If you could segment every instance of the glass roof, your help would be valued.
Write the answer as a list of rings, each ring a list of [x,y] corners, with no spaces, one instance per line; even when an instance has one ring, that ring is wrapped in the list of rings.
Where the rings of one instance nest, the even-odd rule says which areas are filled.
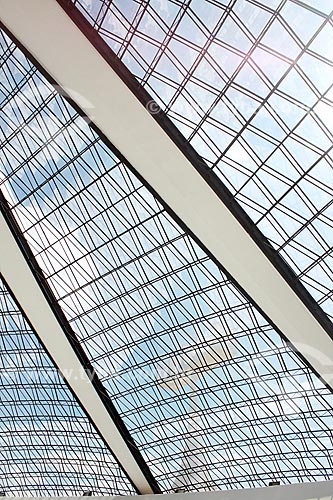
[[[110,150],[89,126],[53,88],[6,36],[2,34],[1,118],[2,190],[51,288],[116,407],[164,492],[180,488],[188,490],[225,489],[262,486],[275,478],[283,483],[333,479],[333,396],[223,273],[178,225],[129,169]]]
[[[135,494],[135,491],[92,426],[58,372],[19,310],[4,283],[0,279],[0,394],[1,398],[0,413],[0,489],[8,496],[82,495],[84,491],[92,491],[96,494],[112,495],[117,494]]]
[[[333,235],[333,154],[332,150],[333,126],[333,45],[332,2],[325,0],[163,0],[72,0],[103,38],[167,113],[187,139],[227,187],[274,247],[293,269],[298,278],[329,317],[333,318],[333,282],[332,259]]]

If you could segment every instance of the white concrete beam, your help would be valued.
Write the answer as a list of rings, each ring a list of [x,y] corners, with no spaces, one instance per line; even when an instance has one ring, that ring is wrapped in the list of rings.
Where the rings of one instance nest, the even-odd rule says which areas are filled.
[[[162,496],[158,495],[153,498],[149,495],[145,496],[143,500],[333,500],[333,481],[321,481],[319,482],[295,484],[246,489],[239,489],[223,491],[203,492],[195,492],[171,494]],[[121,500],[121,497],[116,497],[112,500]]]
[[[106,408],[87,374],[83,369],[81,363],[49,305],[40,288],[29,266],[8,226],[4,217],[0,211],[0,240],[1,244],[0,259],[0,271],[13,292],[17,300],[27,316],[40,339],[57,365],[64,378],[73,391],[122,466],[139,491],[144,494],[153,492],[151,487]]]
[[[171,494],[162,496],[158,495],[153,498],[149,495],[145,496],[143,500],[168,500],[184,500],[333,500],[333,481],[322,481],[322,482],[294,484],[268,487],[245,489],[240,489],[223,491],[203,492],[195,492]],[[121,500],[121,497],[116,497],[117,500]]]
[[[98,52],[66,14],[55,0],[0,0],[1,20],[54,79],[59,83],[86,114],[199,239],[298,350],[329,385],[333,388],[333,343],[330,337],[248,234],[145,108],[140,103]]]
[[[156,495],[145,495],[144,497],[134,496],[126,497],[132,500],[333,500],[333,481],[327,481],[323,482],[305,483],[277,486],[248,489],[241,489],[221,491],[205,492],[193,492],[172,494]],[[89,497],[93,500],[124,500],[124,496],[106,496],[102,497]],[[45,500],[51,499],[53,497],[42,497]],[[71,497],[74,499],[79,498],[83,500],[84,497]],[[13,500],[17,500],[18,497],[13,497]],[[34,497],[39,500],[42,500],[40,497]],[[59,496],[57,500],[62,500]]]

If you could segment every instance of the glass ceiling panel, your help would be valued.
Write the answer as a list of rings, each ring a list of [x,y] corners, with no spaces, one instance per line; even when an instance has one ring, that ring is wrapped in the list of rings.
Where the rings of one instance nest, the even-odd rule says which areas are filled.
[[[333,136],[333,39],[332,2],[326,0],[301,2],[297,0],[149,0],[72,0],[124,63],[147,89],[227,187],[279,253],[291,266],[299,279],[330,318],[333,318],[332,234],[333,170],[332,140]]]
[[[0,413],[0,489],[8,496],[47,496],[80,495],[87,490],[101,495],[134,494],[135,491],[90,423],[32,330],[27,323],[13,300],[4,283],[0,279],[0,394],[1,398]]]
[[[163,490],[226,489],[267,485],[270,480],[279,478],[283,483],[333,479],[333,474],[333,396],[256,310],[198,246],[178,225],[129,169],[104,144],[89,126],[46,81],[8,38],[3,37],[2,76],[3,108],[1,145],[3,168],[2,189],[47,280],[116,407]]]

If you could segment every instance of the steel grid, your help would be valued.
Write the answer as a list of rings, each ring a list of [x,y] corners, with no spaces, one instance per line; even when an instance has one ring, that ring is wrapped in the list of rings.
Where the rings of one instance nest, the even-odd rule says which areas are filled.
[[[333,478],[332,396],[318,379],[199,247],[178,225],[124,163],[120,161],[89,126],[40,74],[7,37],[3,35],[2,78],[3,108],[1,145],[4,171],[2,189],[47,281],[154,475],[166,492],[173,489],[176,478],[188,490],[263,486],[275,478],[289,483]],[[218,354],[208,362],[200,358],[207,349],[226,352],[229,359],[224,361]],[[165,376],[180,375],[175,390],[165,385]]]
[[[135,490],[121,470],[64,382],[61,376],[19,309],[2,279],[0,285],[0,393],[1,397],[0,416],[0,480],[1,490],[8,496],[26,496],[79,495],[88,490],[100,495],[134,494]]]
[[[268,2],[263,0],[163,0],[159,1],[133,0],[123,2],[115,0],[72,0],[123,62],[148,90],[196,150],[206,161],[282,257],[288,262],[301,282],[329,317],[333,317],[332,231],[333,159],[332,151],[333,55],[331,47],[333,32],[331,5],[326,1],[277,0]]]

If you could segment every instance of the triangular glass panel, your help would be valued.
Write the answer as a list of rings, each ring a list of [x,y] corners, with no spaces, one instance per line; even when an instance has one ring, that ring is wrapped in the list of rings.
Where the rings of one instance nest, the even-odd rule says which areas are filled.
[[[81,495],[85,491],[92,491],[96,495],[133,494],[135,491],[83,411],[51,360],[23,315],[3,281],[0,281],[0,393],[1,397],[0,414],[0,480],[1,490],[9,496],[52,496]]]
[[[166,114],[192,144],[216,175],[216,181],[227,185],[235,193],[232,183],[220,175],[221,154],[227,145],[224,134],[230,132],[232,138],[241,139],[238,126],[227,129],[227,118],[221,131],[220,121],[213,120],[214,105],[204,117],[199,113],[193,113],[193,107],[180,102],[177,112],[168,106],[172,95],[189,95],[191,86],[199,81],[217,97],[240,91],[249,97],[239,110],[247,120],[253,113],[251,99],[257,109],[266,103],[266,97],[282,113],[281,118],[290,130],[297,125],[298,116],[306,112],[321,99],[326,110],[320,116],[328,130],[332,130],[329,107],[332,99],[333,74],[330,61],[331,52],[330,33],[332,25],[329,2],[325,0],[306,0],[300,2],[273,0],[261,0],[257,2],[238,0],[231,3],[226,0],[212,2],[201,0],[176,3],[166,0],[151,0],[141,5],[135,0],[116,0],[101,9],[111,16],[119,9],[127,28],[126,33],[115,34],[109,26],[107,43],[113,48],[117,40],[124,50],[118,53],[122,61],[133,74],[137,74],[137,63],[132,56],[136,37],[143,37],[153,45],[159,60],[157,66],[150,64],[150,53],[145,56],[145,64],[150,69],[142,83],[158,100]],[[102,36],[100,15],[87,0],[72,0],[81,10],[91,24]],[[159,26],[159,31],[152,30],[142,35],[138,24],[139,13],[151,16]],[[255,198],[248,203],[244,197],[243,207],[255,223],[259,217]],[[254,139],[247,144],[255,151],[256,135],[250,132],[251,124],[245,124],[242,136],[248,135]],[[297,167],[303,168],[304,154],[297,154],[290,160]],[[270,222],[261,222],[264,237],[270,235]],[[198,109],[205,108],[205,97],[197,95]],[[307,143],[305,157],[311,157],[314,150],[311,144]],[[283,142],[271,141],[280,152],[284,150]],[[165,60],[167,56],[172,57],[173,64],[166,65]],[[167,84],[159,86],[160,72]],[[162,30],[167,37],[162,41],[158,33]],[[297,263],[292,269],[297,273]],[[263,162],[258,168],[264,168]]]

